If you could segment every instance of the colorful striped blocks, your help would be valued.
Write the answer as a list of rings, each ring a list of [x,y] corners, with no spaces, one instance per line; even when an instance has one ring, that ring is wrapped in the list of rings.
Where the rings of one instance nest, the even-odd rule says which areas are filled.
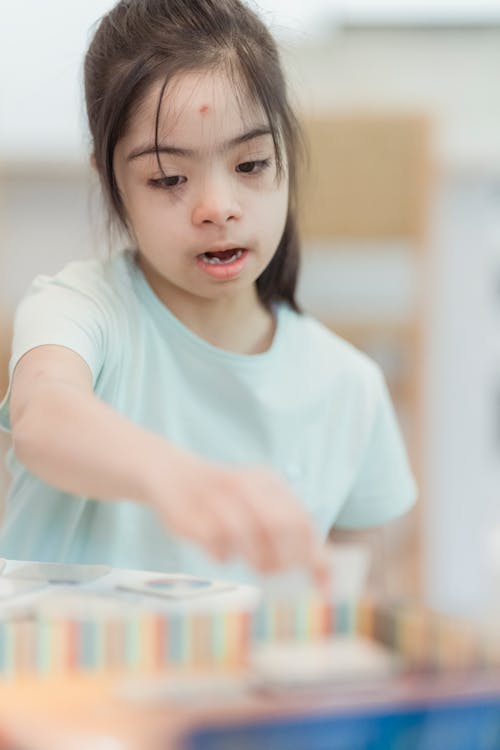
[[[113,613],[113,609],[97,617],[66,617],[61,613],[18,614],[0,621],[0,678],[34,675],[46,677],[80,673],[109,672],[138,674],[242,673],[250,668],[252,652],[264,644],[287,642],[304,643],[349,636],[366,638],[384,646],[397,655],[407,670],[500,669],[500,629],[492,624],[487,628],[411,606],[383,603],[366,598],[354,601],[329,602],[307,594],[292,600],[263,601],[253,612],[234,610],[157,613],[146,611]]]

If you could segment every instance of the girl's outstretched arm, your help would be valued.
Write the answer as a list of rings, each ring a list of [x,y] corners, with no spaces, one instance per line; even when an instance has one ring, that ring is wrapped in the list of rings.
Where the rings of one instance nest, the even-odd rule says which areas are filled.
[[[151,505],[173,533],[198,543],[220,561],[239,555],[260,571],[274,571],[294,565],[302,565],[311,570],[318,583],[326,584],[328,576],[324,553],[309,518],[287,485],[270,470],[259,468],[234,469],[215,464],[179,448],[164,438],[138,426],[98,399],[93,392],[91,373],[83,359],[71,350],[60,346],[41,346],[27,352],[18,363],[13,376],[11,399],[11,424],[14,448],[18,458],[27,468],[46,482],[68,493],[111,501],[125,498]]]

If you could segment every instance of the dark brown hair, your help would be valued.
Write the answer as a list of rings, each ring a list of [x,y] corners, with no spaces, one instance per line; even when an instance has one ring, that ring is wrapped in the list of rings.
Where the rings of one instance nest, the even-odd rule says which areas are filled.
[[[86,103],[94,157],[111,218],[116,219],[127,229],[127,218],[114,173],[113,160],[115,146],[125,132],[131,116],[156,82],[163,81],[156,117],[156,142],[158,146],[158,123],[164,90],[174,76],[186,72],[225,69],[236,83],[243,84],[250,97],[261,106],[267,115],[276,153],[278,179],[283,178],[286,161],[289,183],[289,206],[284,232],[272,260],[257,281],[258,296],[266,307],[283,300],[298,311],[295,295],[299,264],[300,245],[296,213],[298,170],[303,144],[300,128],[288,101],[285,82],[275,41],[259,17],[240,0],[121,0],[100,22],[86,55],[84,69]]]

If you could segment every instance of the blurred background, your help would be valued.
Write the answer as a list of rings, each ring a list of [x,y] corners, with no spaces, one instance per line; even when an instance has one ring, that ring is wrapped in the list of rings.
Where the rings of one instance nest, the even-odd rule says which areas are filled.
[[[469,612],[493,600],[498,582],[495,541],[500,522],[500,95],[500,1],[324,0],[259,0],[257,7],[280,41],[294,99],[310,139],[311,171],[303,185],[304,265],[299,297],[304,307],[380,362],[388,380],[420,489],[420,502],[403,533],[399,526],[386,529],[387,546],[398,549],[390,563],[390,593],[421,598],[429,605],[451,612]],[[109,0],[72,0],[70,11],[65,0],[28,0],[20,5],[0,0],[0,391],[6,389],[11,321],[16,304],[34,275],[57,271],[69,260],[108,252],[100,215],[98,191],[88,166],[89,149],[83,113],[81,62],[94,22],[115,3]],[[9,439],[0,433],[0,450],[5,451]],[[0,476],[0,493],[4,492],[8,478]]]

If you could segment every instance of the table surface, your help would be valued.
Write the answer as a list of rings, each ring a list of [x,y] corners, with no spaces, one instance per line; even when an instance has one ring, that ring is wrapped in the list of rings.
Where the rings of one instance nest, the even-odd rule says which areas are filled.
[[[265,745],[266,750],[279,746],[275,726],[292,723],[296,727],[307,721],[312,730],[315,722],[330,720],[330,732],[346,718],[360,726],[360,718],[373,722],[388,715],[404,717],[429,715],[441,706],[457,722],[467,719],[465,709],[472,708],[476,726],[480,717],[488,720],[489,735],[496,731],[496,744],[460,744],[457,749],[479,750],[500,747],[500,675],[456,675],[399,677],[386,683],[319,687],[306,690],[259,693],[237,689],[237,683],[224,685],[210,679],[203,685],[176,697],[169,696],[167,678],[134,679],[105,675],[91,677],[11,680],[0,683],[0,728],[23,750],[80,750],[87,747],[102,750],[167,750],[208,747],[207,732],[219,737],[251,728],[254,735],[257,725],[274,725],[275,745]],[[244,748],[262,747],[262,741],[248,742]],[[464,730],[470,731],[468,719],[459,732],[464,743]],[[190,744],[198,734],[200,744]],[[309,750],[308,745],[295,744],[303,750]],[[446,745],[447,750],[456,750],[452,743]],[[484,716],[485,706],[491,712]],[[407,745],[413,750],[418,746]]]
[[[99,673],[94,675],[0,680],[0,747],[5,734],[5,748],[27,750],[222,750],[243,747],[247,750],[290,750],[290,736],[294,737],[293,750],[312,750],[332,746],[332,736],[342,730],[345,743],[341,746],[353,750],[387,750],[398,732],[423,737],[422,743],[397,745],[412,750],[444,747],[448,750],[497,750],[500,746],[500,673],[457,672],[437,675],[414,675],[396,674],[383,680],[368,680],[294,688],[285,686],[263,689],[249,683],[246,675],[208,673],[186,681],[166,675],[138,676]],[[143,579],[147,572],[114,570],[94,581],[84,584],[85,590],[97,592],[112,591],[121,580]],[[255,589],[243,587],[217,596],[221,606],[255,602]],[[18,570],[24,564],[8,561],[3,573]],[[28,603],[33,602],[40,592],[23,596]],[[198,601],[181,605],[191,609],[200,606]],[[165,602],[167,612],[173,604]]]

